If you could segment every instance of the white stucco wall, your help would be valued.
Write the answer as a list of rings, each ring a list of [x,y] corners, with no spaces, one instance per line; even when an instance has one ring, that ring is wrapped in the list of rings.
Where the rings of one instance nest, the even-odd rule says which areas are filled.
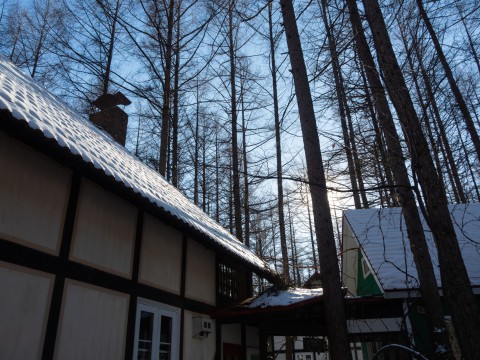
[[[208,315],[196,313],[185,310],[184,315],[184,339],[183,350],[184,352],[183,357],[184,359],[199,360],[213,360],[215,356],[216,344],[216,330],[215,321],[212,319],[212,332],[206,338],[200,339],[193,338],[194,335],[193,330],[193,318],[209,318]]]
[[[158,220],[150,215],[146,215],[144,221],[142,244],[140,263],[139,281],[146,284],[180,295],[181,277],[182,239],[182,234],[171,227]]]
[[[70,280],[67,280],[65,289],[60,321],[57,337],[55,353],[55,359],[66,359],[73,360],[96,359],[113,360],[124,358],[125,340],[127,325],[129,299],[128,295]]]
[[[70,259],[125,277],[131,277],[137,212],[134,206],[87,180],[82,180],[80,194],[75,223]]]
[[[63,225],[68,198],[71,178],[71,172],[58,164],[6,135],[0,130],[0,237],[24,245],[52,254],[58,254],[63,229]]]
[[[40,359],[42,351],[47,319],[54,279],[52,275],[2,262],[0,262],[0,359],[19,360]]]
[[[208,304],[215,305],[216,296],[215,287],[215,254],[213,251],[209,250],[194,240],[188,239],[187,244],[187,255],[186,278],[186,286],[185,293],[188,298],[204,302]]]

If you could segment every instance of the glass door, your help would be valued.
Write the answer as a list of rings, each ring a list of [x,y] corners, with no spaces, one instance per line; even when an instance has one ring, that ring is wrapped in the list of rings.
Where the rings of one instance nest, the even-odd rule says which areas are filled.
[[[179,320],[178,311],[165,307],[148,304],[138,303],[137,307],[134,352],[134,360],[178,360],[179,328]]]
[[[168,316],[162,315],[160,323],[160,332],[159,355],[159,360],[171,360],[172,340],[172,318]]]
[[[138,353],[137,360],[152,360],[152,344],[153,340],[154,320],[154,313],[152,312],[141,310],[140,313],[139,325],[138,342],[137,344],[138,348]]]

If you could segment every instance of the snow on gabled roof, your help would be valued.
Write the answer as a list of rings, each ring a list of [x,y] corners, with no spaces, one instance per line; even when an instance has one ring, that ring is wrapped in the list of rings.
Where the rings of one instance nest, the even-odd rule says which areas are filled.
[[[285,290],[278,290],[274,289],[265,291],[264,293],[253,299],[253,301],[244,307],[249,308],[257,308],[280,307],[284,307],[304,302],[310,300],[323,297],[323,289],[321,288],[314,289],[296,288],[289,288]]]
[[[228,252],[243,260],[262,272],[273,273],[266,263],[255,255],[243,244],[220,225],[213,220],[156,172],[149,168],[106,134],[89,121],[80,116],[71,108],[25,74],[18,68],[4,58],[0,56],[0,109],[7,109],[15,119],[25,121],[31,129],[39,129],[46,138],[53,140],[67,151],[74,155],[79,155],[85,163],[89,163],[128,188],[170,214],[188,226],[207,237]]]
[[[418,277],[408,239],[405,222],[400,208],[348,210],[344,212],[344,220],[348,223],[381,284],[384,290],[392,290],[414,288],[418,288]],[[476,203],[466,204],[449,205],[449,209],[451,214],[464,262],[472,285],[480,287],[480,204]],[[438,284],[440,287],[440,275],[438,263],[438,258],[432,234],[422,215],[421,217],[424,230]]]

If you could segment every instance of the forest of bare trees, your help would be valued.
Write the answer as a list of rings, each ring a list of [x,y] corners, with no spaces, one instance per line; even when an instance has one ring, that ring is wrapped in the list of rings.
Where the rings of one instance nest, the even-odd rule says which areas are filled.
[[[432,329],[445,329],[442,306],[420,218],[425,216],[435,238],[445,299],[451,307],[457,339],[465,359],[475,359],[480,353],[480,317],[456,240],[446,204],[480,202],[480,2],[473,0],[382,0],[253,1],[243,0],[0,0],[0,54],[19,66],[33,78],[43,84],[86,117],[95,110],[90,103],[103,93],[122,91],[130,100],[127,148],[184,193],[215,220],[222,224],[280,273],[287,283],[300,286],[308,277],[321,270],[329,319],[332,358],[348,359],[348,340],[338,267],[342,209],[401,206],[418,272],[422,297],[428,301],[427,316]],[[433,332],[437,359],[451,359],[449,338],[444,331]],[[256,292],[267,286],[255,278]]]

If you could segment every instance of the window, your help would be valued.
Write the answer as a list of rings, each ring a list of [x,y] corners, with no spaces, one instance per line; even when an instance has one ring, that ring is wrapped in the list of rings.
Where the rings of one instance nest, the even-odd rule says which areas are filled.
[[[371,274],[371,271],[367,261],[364,256],[363,258],[362,256],[361,264],[362,262],[362,266],[363,274],[364,279]]]
[[[151,302],[145,300],[138,303],[137,307],[135,337],[134,352],[134,360],[177,360],[179,351],[179,314],[178,310],[159,303]]]
[[[247,297],[247,277],[245,273],[227,265],[220,263],[218,268],[219,276],[218,293],[220,297],[220,303],[228,303],[229,301],[242,300]]]

